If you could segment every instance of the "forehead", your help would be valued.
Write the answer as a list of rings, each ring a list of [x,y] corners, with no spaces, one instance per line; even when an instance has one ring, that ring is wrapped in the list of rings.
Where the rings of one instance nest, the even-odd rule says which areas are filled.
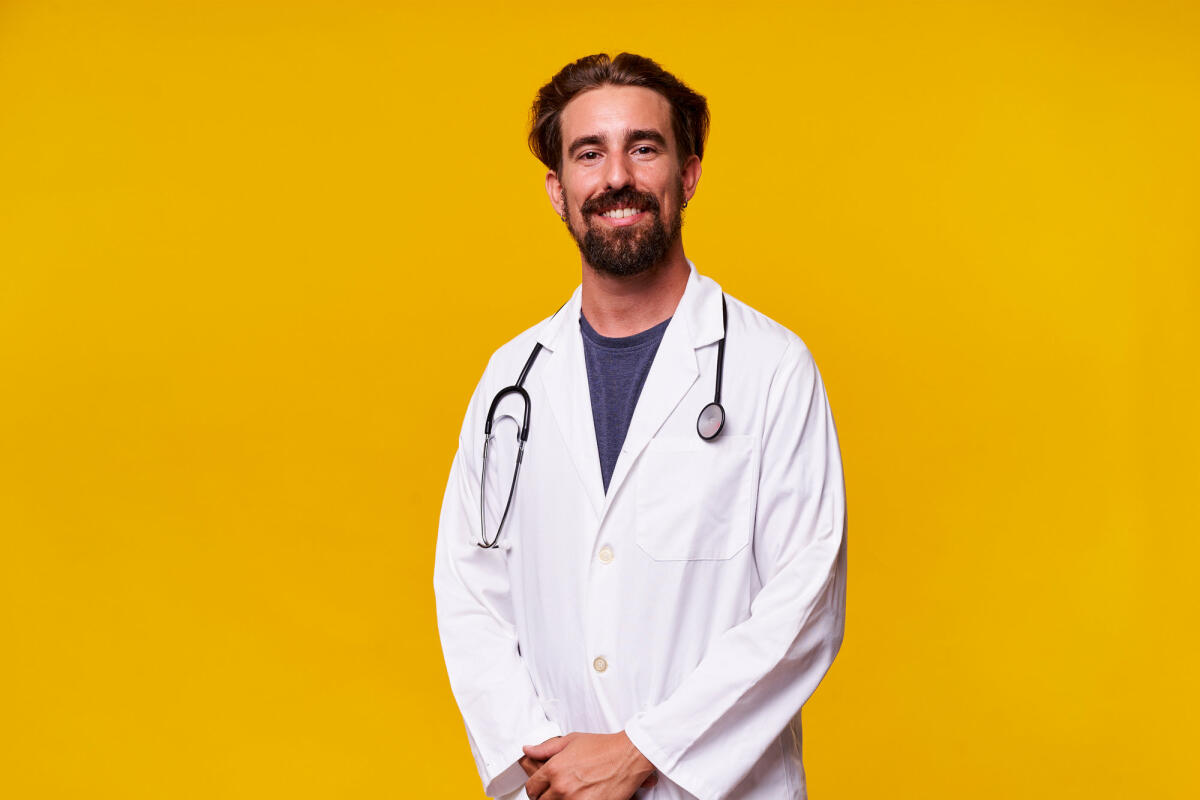
[[[657,129],[673,144],[670,103],[664,96],[651,89],[633,86],[605,86],[583,92],[572,99],[564,108],[560,120],[564,147],[578,137],[596,134],[606,138],[619,139],[628,129]]]

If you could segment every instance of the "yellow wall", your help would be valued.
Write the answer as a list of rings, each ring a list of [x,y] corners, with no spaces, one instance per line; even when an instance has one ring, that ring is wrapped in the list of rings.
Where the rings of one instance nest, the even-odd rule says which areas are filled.
[[[537,8],[367,2],[2,2],[0,11],[0,793],[15,798],[479,797],[478,783],[440,659],[432,607],[431,564],[440,495],[467,397],[492,348],[555,309],[578,281],[578,256],[542,194],[542,171],[522,142],[533,91],[570,58],[623,48],[653,56],[710,97],[714,121],[703,178],[685,227],[688,256],[729,290],[800,333],[822,366],[841,435],[850,505],[849,624],[843,652],[805,712],[806,756],[813,798],[1194,798],[1197,615],[1200,291],[1200,8],[1190,2],[969,2],[540,4]]]

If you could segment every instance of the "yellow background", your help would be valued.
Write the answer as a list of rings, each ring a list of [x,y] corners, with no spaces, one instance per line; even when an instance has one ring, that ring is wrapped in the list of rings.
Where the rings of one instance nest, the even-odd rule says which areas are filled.
[[[542,193],[543,170],[524,147],[527,108],[537,87],[570,59],[596,51],[650,54],[709,97],[714,122],[699,193],[687,211],[686,252],[706,274],[804,337],[824,374],[841,436],[850,509],[849,616],[844,649],[804,713],[806,758],[813,798],[1188,798],[1197,796],[1196,730],[1200,285],[1200,8],[1189,2],[570,3],[438,5],[377,2],[1,2],[0,13],[0,794],[9,797],[217,798],[480,797],[478,782],[441,662],[430,585],[437,510],[465,404],[491,350],[563,302],[579,279],[578,255]]]

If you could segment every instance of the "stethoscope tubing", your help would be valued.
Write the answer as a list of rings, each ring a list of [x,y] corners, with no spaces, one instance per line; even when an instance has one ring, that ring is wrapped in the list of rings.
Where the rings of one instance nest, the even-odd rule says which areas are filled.
[[[480,492],[481,541],[478,546],[485,549],[497,547],[500,534],[512,505],[526,442],[529,434],[531,415],[531,401],[528,393],[523,384],[534,362],[542,349],[542,345],[539,341],[535,346],[524,366],[516,383],[501,390],[494,398],[489,408],[484,427],[485,439],[482,458]],[[523,402],[523,422],[519,431],[519,447],[513,479],[503,513],[494,538],[489,544],[486,537],[485,511],[486,463],[492,437],[491,432],[495,412],[501,400],[511,394],[518,394]]]

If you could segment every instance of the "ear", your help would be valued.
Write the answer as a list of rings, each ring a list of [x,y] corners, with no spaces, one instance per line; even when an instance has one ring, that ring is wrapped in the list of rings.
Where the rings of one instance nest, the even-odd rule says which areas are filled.
[[[686,159],[682,167],[681,174],[685,201],[690,201],[696,191],[701,174],[701,161],[699,157],[694,154]]]
[[[546,175],[545,181],[547,193],[557,215],[562,217],[566,212],[563,202],[563,187],[557,175],[554,171],[550,171]]]

